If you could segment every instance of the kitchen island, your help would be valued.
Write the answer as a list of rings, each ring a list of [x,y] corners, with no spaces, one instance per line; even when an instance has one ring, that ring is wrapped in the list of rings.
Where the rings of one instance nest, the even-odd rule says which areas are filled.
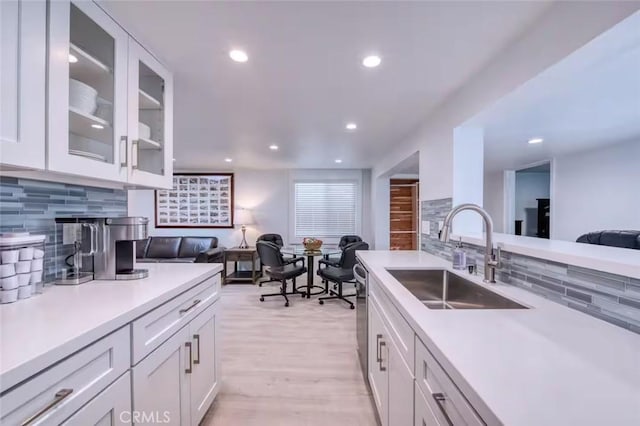
[[[640,425],[640,339],[638,335],[563,306],[511,285],[482,283],[482,277],[452,270],[449,262],[424,252],[370,251],[357,254],[369,274],[369,379],[382,423],[396,426],[403,423],[396,406],[413,396],[412,404],[404,403],[404,412],[412,408],[416,424],[421,424],[420,416],[428,425],[430,420],[435,424],[574,425]],[[529,309],[489,309],[443,310],[429,309],[389,273],[387,269],[446,269],[524,306]]]
[[[56,286],[47,288],[44,294],[0,308],[0,404],[3,408],[0,423],[19,423],[34,416],[33,424],[67,421],[71,424],[85,424],[109,413],[115,425],[136,422],[134,416],[144,412],[158,421],[169,416],[174,423],[197,424],[212,402],[219,388],[219,355],[217,351],[217,312],[222,264],[160,264],[144,264],[150,270],[147,278],[131,281],[95,281],[77,286]],[[131,396],[121,396],[127,388]]]

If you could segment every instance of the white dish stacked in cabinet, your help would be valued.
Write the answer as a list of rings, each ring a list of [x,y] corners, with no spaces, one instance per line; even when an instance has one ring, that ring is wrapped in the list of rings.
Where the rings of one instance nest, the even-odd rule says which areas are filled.
[[[46,236],[42,235],[30,235],[26,233],[16,233],[14,234],[6,234],[0,237],[0,279],[0,303],[4,304],[15,302],[20,299],[26,299],[35,294],[41,293],[43,289],[44,243]]]

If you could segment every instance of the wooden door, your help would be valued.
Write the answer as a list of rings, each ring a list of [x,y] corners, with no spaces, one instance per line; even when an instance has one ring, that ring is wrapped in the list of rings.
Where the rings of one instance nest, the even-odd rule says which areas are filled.
[[[390,250],[418,250],[418,180],[414,179],[390,179]]]

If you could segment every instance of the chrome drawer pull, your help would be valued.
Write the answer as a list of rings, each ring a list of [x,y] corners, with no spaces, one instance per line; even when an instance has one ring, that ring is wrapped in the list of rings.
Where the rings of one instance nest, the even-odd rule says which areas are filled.
[[[192,304],[187,308],[180,309],[179,313],[181,314],[185,314],[186,313],[198,305],[201,301],[200,299],[195,299]]]
[[[446,401],[446,396],[442,393],[433,393],[432,396],[439,408],[445,419],[445,420],[449,426],[453,426],[453,423],[450,418],[448,414],[442,404],[442,403]]]
[[[189,367],[185,369],[185,373],[190,374],[192,373],[193,365],[193,359],[192,346],[191,342],[186,342],[185,345],[185,347],[189,349]]]
[[[386,342],[382,341],[380,343],[380,354],[379,367],[380,371],[386,371],[386,366],[385,368],[382,364],[383,359],[382,358],[382,347],[385,346],[386,346]]]
[[[20,426],[26,426],[34,423],[37,419],[41,417],[53,408],[70,395],[71,395],[74,389],[62,389],[55,393],[54,399],[39,411],[33,415],[22,422]]]
[[[379,364],[381,361],[380,340],[382,338],[382,334],[377,334],[376,337],[376,343],[377,349],[376,356],[376,360]]]
[[[194,334],[193,337],[194,339],[197,343],[196,351],[197,359],[194,359],[193,363],[196,364],[200,364],[200,335],[198,334]]]

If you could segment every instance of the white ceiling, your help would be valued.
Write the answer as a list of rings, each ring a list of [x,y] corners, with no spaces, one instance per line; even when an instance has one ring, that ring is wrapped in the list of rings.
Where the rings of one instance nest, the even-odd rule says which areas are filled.
[[[485,148],[485,169],[489,171],[518,168],[550,158],[599,148],[609,144],[616,144],[635,140],[640,144],[640,13],[639,11],[516,90],[464,124],[484,128]],[[527,140],[536,137],[545,138],[542,144],[528,145]]]
[[[370,167],[422,122],[428,113],[541,16],[548,6],[548,2],[267,2],[101,1],[102,6],[172,69],[175,77],[175,156],[178,169],[217,169],[230,167],[223,158],[233,157],[233,167],[282,168]],[[362,56],[377,52],[382,58],[382,65],[374,70],[361,66]],[[249,61],[242,65],[227,58],[230,48],[243,48],[249,53]],[[347,121],[357,122],[358,131],[346,132],[344,126]],[[269,144],[279,144],[279,152],[270,152]],[[336,158],[344,160],[340,165],[333,162]]]

